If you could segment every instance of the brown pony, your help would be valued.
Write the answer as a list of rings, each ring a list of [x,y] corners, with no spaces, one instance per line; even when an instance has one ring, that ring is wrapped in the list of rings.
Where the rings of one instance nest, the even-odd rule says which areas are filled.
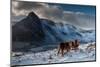
[[[79,46],[79,41],[77,40],[68,42],[63,43],[65,42],[60,43],[60,45],[58,47],[58,53],[56,54],[59,54],[61,52],[62,57],[64,55],[64,51],[65,49],[68,53],[71,49],[73,50],[77,50]]]

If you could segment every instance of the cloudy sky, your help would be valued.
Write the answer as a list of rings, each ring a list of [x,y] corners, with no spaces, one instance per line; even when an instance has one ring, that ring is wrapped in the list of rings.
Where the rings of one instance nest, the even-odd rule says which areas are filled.
[[[49,19],[54,21],[58,23],[61,22],[74,25],[85,29],[94,29],[95,27],[95,8],[96,10],[95,6],[88,6],[84,5],[86,6],[78,5],[73,5],[65,4],[49,3],[34,2],[22,1],[14,1],[16,0],[12,1],[12,13],[11,11],[12,15],[12,21],[19,21],[24,17],[28,15],[28,13],[32,11],[36,13],[40,18]]]

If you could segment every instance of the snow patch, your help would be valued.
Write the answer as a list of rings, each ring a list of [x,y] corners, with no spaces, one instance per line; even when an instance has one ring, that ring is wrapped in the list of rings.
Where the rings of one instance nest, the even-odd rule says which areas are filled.
[[[93,43],[89,43],[85,44],[83,46],[83,44],[79,46],[79,50],[75,51],[73,50],[69,51],[71,52],[65,53],[63,57],[59,54],[58,56],[57,53],[57,49],[56,48],[52,50],[49,50],[41,52],[33,53],[34,52],[30,53],[25,53],[23,54],[19,53],[19,55],[18,56],[16,55],[12,55],[11,60],[11,65],[21,65],[36,64],[41,64],[56,63],[70,62],[85,61],[94,61],[95,59],[95,48],[87,49],[89,50],[85,49],[90,45],[92,44],[96,45]],[[18,53],[16,53],[14,54],[18,54]]]

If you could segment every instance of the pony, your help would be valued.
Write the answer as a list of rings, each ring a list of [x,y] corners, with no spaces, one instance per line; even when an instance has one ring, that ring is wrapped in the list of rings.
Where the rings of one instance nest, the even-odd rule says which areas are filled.
[[[78,50],[79,48],[78,49],[79,45],[79,40],[75,40],[73,41],[65,42],[61,42],[58,46],[58,51],[57,56],[60,52],[63,57],[64,55],[64,51],[66,50],[67,53],[71,51],[69,50]]]

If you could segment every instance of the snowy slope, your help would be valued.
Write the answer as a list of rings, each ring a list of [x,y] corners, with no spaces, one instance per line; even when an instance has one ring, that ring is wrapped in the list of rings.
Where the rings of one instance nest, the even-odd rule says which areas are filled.
[[[41,52],[33,53],[35,52],[27,53],[12,53],[11,64],[12,65],[21,65],[36,64],[42,64],[53,63],[57,63],[70,62],[85,61],[95,61],[96,60],[95,57],[95,47],[92,46],[96,46],[94,45],[96,44],[92,43],[93,44],[91,47],[91,43],[86,43],[88,44],[81,45],[79,46],[79,50],[76,51],[72,50],[68,53],[65,53],[63,58],[61,55],[57,55],[57,49],[49,50]],[[39,49],[38,47],[37,49]]]
[[[40,20],[42,21],[43,29],[46,36],[48,39],[49,37],[52,38],[48,40],[53,40],[50,42],[55,41],[65,41],[69,40],[78,39],[83,42],[90,42],[93,41],[91,42],[95,41],[95,30],[86,30],[88,31],[81,29],[81,32],[78,27],[76,27],[73,25],[61,23],[55,23],[52,21],[46,19],[42,20],[44,19]]]

